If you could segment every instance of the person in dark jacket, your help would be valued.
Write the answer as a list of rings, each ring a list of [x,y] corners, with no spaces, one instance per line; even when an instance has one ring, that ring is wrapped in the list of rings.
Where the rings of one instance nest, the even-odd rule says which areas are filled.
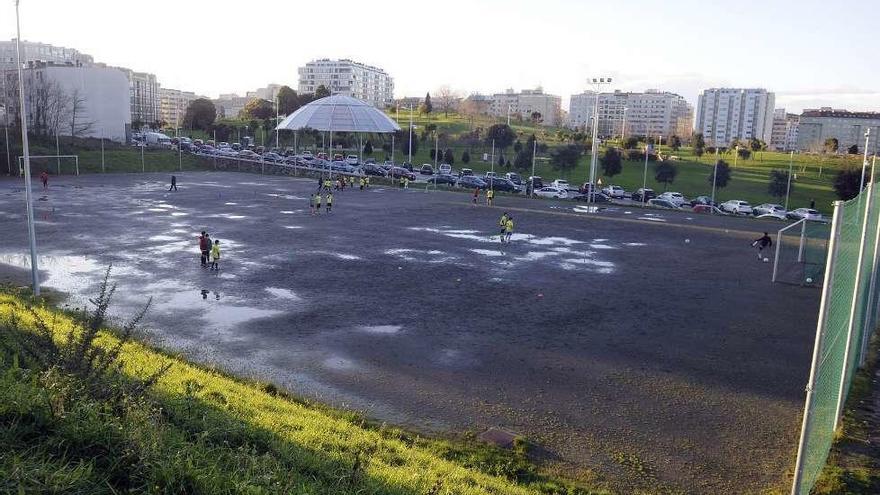
[[[757,255],[759,260],[763,259],[763,255],[762,252],[764,248],[772,247],[773,243],[767,232],[764,232],[762,237],[754,240],[751,245],[757,248]]]

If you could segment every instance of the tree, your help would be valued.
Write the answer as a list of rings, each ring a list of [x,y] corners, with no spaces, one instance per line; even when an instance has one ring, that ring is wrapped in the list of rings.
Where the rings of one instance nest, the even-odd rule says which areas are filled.
[[[749,148],[742,147],[737,150],[737,152],[738,156],[744,160],[748,160],[750,157],[752,152]]]
[[[846,201],[855,197],[860,193],[861,173],[861,168],[849,167],[839,171],[835,178],[833,186],[839,199]]]
[[[714,183],[715,188],[723,188],[727,186],[731,178],[731,171],[728,163],[723,160],[718,160],[708,176],[708,181],[711,186]]]
[[[470,161],[470,155],[468,151],[466,150],[462,153],[461,160],[463,164],[468,164]]]
[[[837,138],[827,138],[824,143],[824,149],[826,153],[837,153],[839,146],[839,142]]]
[[[693,144],[694,154],[699,157],[703,155],[705,151],[705,142],[702,133],[695,133],[693,136]]]
[[[431,99],[430,93],[426,93],[426,96],[421,106],[420,104],[419,112],[423,114],[428,115],[433,111],[433,105]]]
[[[627,137],[623,144],[624,148],[628,150],[635,149],[638,147],[639,141],[638,137],[634,136],[631,136]]]
[[[499,153],[498,164],[500,166],[504,166],[505,164],[505,158],[502,152],[500,155]]]
[[[854,155],[859,153],[858,145],[854,144],[848,148],[848,154]]]
[[[521,150],[516,152],[512,166],[519,171],[523,171],[528,170],[531,166],[531,154],[525,150]]]
[[[669,142],[670,149],[674,151],[678,151],[681,147],[682,143],[680,137],[676,135],[672,135]]]
[[[438,89],[437,93],[440,109],[444,112],[444,116],[448,116],[448,113],[455,108],[456,104],[460,97],[447,85],[443,85]]]
[[[190,102],[186,109],[183,121],[184,127],[192,129],[204,130],[207,131],[215,122],[217,113],[215,105],[209,100],[204,98],[200,98]]]
[[[740,144],[738,139],[734,138],[735,139],[732,139],[728,148],[728,149],[735,150],[737,146],[741,145]]]
[[[523,150],[523,144],[518,140],[516,140],[513,146],[513,147],[514,152],[518,152],[517,153]]]
[[[668,187],[668,185],[674,181],[678,171],[676,165],[669,161],[664,161],[660,162],[657,162],[654,167],[655,177],[655,181],[659,182],[664,184],[664,192]]]
[[[364,145],[363,149],[363,153],[368,155],[373,153],[373,147],[371,141],[368,139]]]
[[[314,95],[314,99],[318,99],[331,96],[331,93],[328,88],[322,84],[316,88]]]
[[[551,153],[551,163],[555,169],[564,172],[570,171],[575,168],[583,152],[582,147],[578,145],[566,145],[554,149]]]
[[[766,148],[766,144],[761,140],[757,138],[753,137],[749,139],[749,149],[754,153],[761,151]]]
[[[488,129],[485,141],[487,145],[494,141],[496,147],[503,149],[511,145],[517,137],[516,133],[511,128],[511,127],[505,124],[495,124]]]
[[[772,170],[769,175],[768,192],[770,195],[778,199],[785,197],[789,189],[789,175],[788,171],[778,170]],[[791,186],[793,190],[793,182]]]
[[[419,140],[417,136],[413,133],[411,142],[412,146],[411,153],[409,148],[410,142],[410,133],[408,129],[406,129],[395,132],[395,139],[399,146],[402,153],[407,156],[411,154],[414,155],[417,153]]]
[[[278,110],[281,115],[288,115],[296,111],[301,105],[299,97],[296,91],[286,85],[279,88],[277,95]]]
[[[85,120],[82,118],[85,113],[86,99],[80,92],[81,91],[77,88],[72,91],[69,99],[70,105],[69,112],[70,120],[70,124],[69,128],[71,137],[80,137],[90,132],[94,126],[94,122]]]
[[[443,156],[443,162],[448,164],[450,165],[454,165],[455,160],[453,150],[449,148],[447,148],[444,153]]]
[[[275,109],[271,102],[258,98],[254,98],[249,101],[242,110],[243,115],[248,118],[256,120],[264,120],[273,117],[275,113]]]
[[[436,156],[439,160],[439,158],[437,154],[437,150],[435,148],[431,148],[429,152],[430,159],[433,160],[434,160]]]
[[[604,175],[608,177],[612,177],[622,172],[622,161],[620,152],[614,147],[610,147],[606,149],[605,153],[600,160]]]
[[[543,117],[541,113],[537,111],[533,111],[530,115],[530,119],[533,124],[539,124],[543,122]]]

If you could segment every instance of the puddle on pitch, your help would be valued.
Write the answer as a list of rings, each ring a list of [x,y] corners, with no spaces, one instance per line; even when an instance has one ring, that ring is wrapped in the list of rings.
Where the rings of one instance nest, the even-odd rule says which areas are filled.
[[[265,289],[268,293],[277,298],[282,299],[297,301],[301,301],[302,298],[289,289],[269,287]]]
[[[335,355],[324,359],[322,365],[329,370],[338,371],[352,371],[358,369],[358,367],[353,360],[341,356]]]
[[[646,245],[645,243],[635,242],[624,243],[625,246],[632,247],[644,246]]]
[[[355,328],[362,332],[373,334],[382,335],[393,335],[398,333],[401,331],[402,327],[398,325],[378,325],[374,326],[360,326]]]
[[[588,246],[592,249],[607,250],[616,249],[618,248],[605,244],[591,244]]]
[[[328,251],[312,251],[307,254],[320,255],[326,255],[338,258],[338,259],[350,261],[353,260],[361,260],[361,257],[356,255],[336,252]]]
[[[449,256],[446,252],[438,250],[426,250],[399,248],[384,250],[384,254],[395,256],[405,261],[431,263],[444,263],[456,260],[456,256]]]
[[[482,255],[490,257],[501,257],[505,256],[504,253],[498,250],[478,249],[470,249],[471,252]]]

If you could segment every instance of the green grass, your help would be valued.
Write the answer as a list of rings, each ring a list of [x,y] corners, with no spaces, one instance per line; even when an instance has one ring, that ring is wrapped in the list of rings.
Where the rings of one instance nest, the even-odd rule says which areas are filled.
[[[548,479],[526,458],[522,442],[511,453],[470,441],[427,439],[399,429],[371,423],[355,413],[339,411],[286,396],[271,385],[238,380],[133,342],[125,344],[121,351],[122,374],[129,379],[145,378],[166,365],[171,366],[143,398],[132,397],[110,400],[94,397],[85,386],[56,368],[36,369],[21,365],[14,332],[33,332],[37,320],[25,309],[26,297],[9,289],[0,291],[0,492],[5,493],[272,493],[325,494],[579,494],[604,493]],[[41,306],[35,313],[51,324],[55,339],[65,339],[74,322],[69,314]],[[119,339],[113,331],[102,331],[97,344],[108,349]],[[13,312],[19,323],[9,325]]]

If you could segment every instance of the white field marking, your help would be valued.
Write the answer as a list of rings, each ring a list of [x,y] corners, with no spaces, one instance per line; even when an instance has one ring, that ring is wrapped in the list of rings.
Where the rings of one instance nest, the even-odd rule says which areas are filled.
[[[324,359],[322,363],[325,368],[336,371],[352,371],[359,368],[353,360],[341,356],[335,355]]]
[[[177,241],[181,238],[178,236],[160,235],[156,235],[148,238],[149,241],[160,242],[164,242]]]
[[[594,244],[596,243],[588,245],[592,249],[608,250],[617,249],[616,247],[605,244]]]
[[[478,249],[470,249],[470,251],[474,253],[479,254],[490,257],[501,257],[506,255],[498,250]]]
[[[560,256],[562,253],[555,251],[529,251],[525,255],[514,258],[515,260],[520,261],[537,261],[549,257],[556,256]]]
[[[346,260],[358,260],[362,259],[361,257],[356,255],[336,252],[328,251],[311,251],[310,254],[319,255],[326,255],[335,257],[339,259]]]
[[[374,326],[360,326],[356,327],[359,331],[372,334],[383,335],[391,335],[396,334],[400,332],[403,326],[397,325],[376,325]]]
[[[302,226],[294,225],[285,225],[287,226],[283,226],[283,228],[288,229],[300,229],[304,228]]]
[[[666,220],[662,218],[652,217],[643,217],[645,216],[637,218],[640,220],[645,220],[659,222],[666,222]]]
[[[172,211],[171,216],[176,217],[187,216],[190,214],[183,212],[173,212]]]
[[[279,212],[282,214],[293,214],[296,212],[294,211],[288,210],[284,210]]]
[[[238,203],[234,202],[227,202],[223,204],[226,204],[224,205],[233,206],[238,205]]]
[[[301,301],[303,299],[297,295],[291,290],[282,288],[269,287],[265,289],[268,293],[277,298],[282,299],[297,301]]]
[[[631,247],[643,246],[647,245],[645,243],[635,242],[628,242],[630,243],[626,243],[623,245]]]

